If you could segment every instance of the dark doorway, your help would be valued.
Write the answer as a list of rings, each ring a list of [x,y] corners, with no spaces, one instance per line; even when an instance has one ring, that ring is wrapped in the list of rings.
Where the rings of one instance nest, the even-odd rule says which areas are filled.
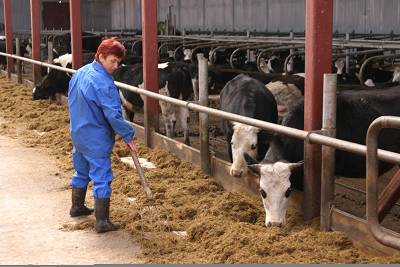
[[[70,28],[70,22],[69,3],[64,1],[65,2],[59,3],[62,1],[59,1],[55,2],[43,2],[43,11],[42,15],[43,19],[43,28],[45,29],[52,30],[53,28],[57,30],[63,29],[64,30],[69,30]]]

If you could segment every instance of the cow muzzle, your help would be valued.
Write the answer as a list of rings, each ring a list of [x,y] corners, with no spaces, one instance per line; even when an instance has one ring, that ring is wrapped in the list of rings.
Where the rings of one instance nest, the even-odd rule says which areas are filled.
[[[241,177],[243,173],[243,170],[231,168],[230,171],[230,175],[236,177]]]
[[[272,227],[273,226],[278,227],[282,227],[283,225],[283,223],[281,222],[267,222],[266,225],[268,227]]]

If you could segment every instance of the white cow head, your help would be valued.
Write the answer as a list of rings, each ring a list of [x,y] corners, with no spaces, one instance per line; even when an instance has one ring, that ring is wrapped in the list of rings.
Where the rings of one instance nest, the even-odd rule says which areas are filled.
[[[372,79],[367,79],[364,83],[365,86],[370,87],[375,87],[376,86]]]
[[[165,125],[166,131],[167,136],[171,138],[173,137],[175,125],[176,123],[176,113],[175,106],[168,102],[163,101],[159,101],[160,106]],[[159,90],[159,94],[166,96],[170,96],[170,94],[168,88],[168,83],[167,81],[164,87],[163,87]]]
[[[260,58],[260,61],[259,66],[262,72],[266,73],[270,73],[269,68],[268,68],[266,60],[264,58]]]
[[[183,54],[184,54],[184,58],[185,62],[187,60],[191,60],[192,58],[192,50],[190,49],[184,49]]]
[[[232,160],[233,162],[230,169],[230,175],[232,176],[239,177],[247,173],[247,164],[244,157],[244,153],[247,153],[255,159],[257,155],[257,135],[260,129],[255,127],[236,122],[233,122],[233,134],[231,140]]]
[[[394,68],[393,77],[392,82],[400,82],[400,66],[398,66]]]
[[[293,163],[282,162],[280,161],[273,163],[258,163],[253,159],[247,155],[245,155],[247,161],[254,164],[247,166],[259,176],[259,183],[260,187],[259,189],[262,199],[265,211],[265,224],[267,227],[274,226],[283,227],[286,223],[286,214],[288,206],[288,201],[291,191],[290,177],[293,170],[298,167],[303,165],[303,162]]]
[[[343,70],[345,66],[345,62],[341,59],[337,59],[334,63],[335,66],[337,70],[337,74],[341,75],[342,73],[343,75]]]

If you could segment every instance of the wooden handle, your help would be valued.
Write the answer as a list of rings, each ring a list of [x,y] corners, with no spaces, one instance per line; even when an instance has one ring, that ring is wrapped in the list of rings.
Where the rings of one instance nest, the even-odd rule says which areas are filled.
[[[139,177],[142,187],[143,187],[146,194],[149,205],[153,205],[153,195],[148,185],[146,178],[145,178],[143,169],[141,166],[135,151],[134,151],[131,149],[130,148],[132,158],[135,165],[137,172],[138,170]]]

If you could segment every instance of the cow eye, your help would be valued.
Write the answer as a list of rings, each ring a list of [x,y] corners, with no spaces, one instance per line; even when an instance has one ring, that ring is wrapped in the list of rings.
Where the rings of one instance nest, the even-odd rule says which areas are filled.
[[[291,188],[288,188],[286,192],[285,193],[285,197],[288,198],[289,197],[291,192]]]
[[[260,187],[259,191],[263,199],[264,197],[264,200],[267,196],[266,192],[261,188]]]
[[[252,144],[251,146],[251,150],[253,150],[257,148],[257,144]]]

